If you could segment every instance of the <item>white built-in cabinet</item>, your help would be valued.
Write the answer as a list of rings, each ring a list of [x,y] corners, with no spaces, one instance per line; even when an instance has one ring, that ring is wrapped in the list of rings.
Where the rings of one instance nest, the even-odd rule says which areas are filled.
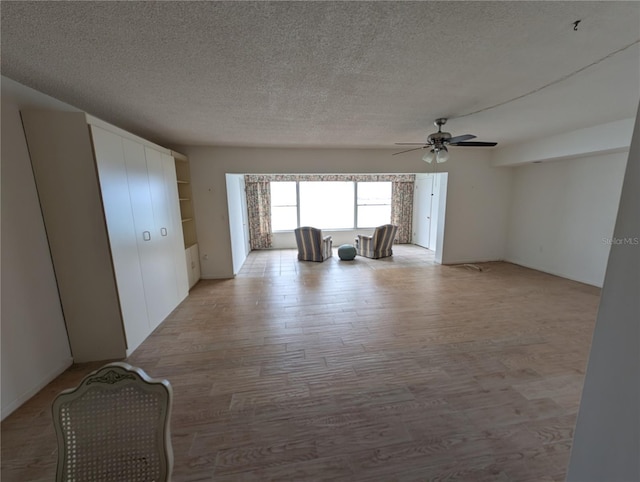
[[[174,159],[170,151],[85,114],[76,112],[22,111],[22,118],[48,238],[71,348],[75,362],[124,358],[140,345],[145,339],[188,294],[188,274],[185,263],[183,239]]]
[[[187,268],[189,287],[193,287],[200,278],[200,272],[199,253],[197,241],[196,230],[195,214],[193,205],[189,163],[188,158],[181,154],[176,152],[172,152],[175,162],[175,167],[177,182],[177,189],[179,201],[180,214],[182,226],[185,253],[185,259]]]
[[[194,244],[185,249],[185,254],[187,270],[188,276],[189,286],[192,287],[199,281],[201,273],[200,270],[199,257],[199,253],[198,244]]]

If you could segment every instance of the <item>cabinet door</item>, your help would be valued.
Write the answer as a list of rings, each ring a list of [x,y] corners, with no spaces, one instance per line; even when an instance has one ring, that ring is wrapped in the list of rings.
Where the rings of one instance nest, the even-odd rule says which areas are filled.
[[[148,302],[153,301],[156,317],[150,319],[156,327],[176,307],[179,301],[176,268],[174,259],[177,233],[174,228],[168,196],[163,165],[162,153],[145,146],[144,151],[146,162],[154,228],[152,244],[154,252],[154,261],[153,270],[156,277],[154,291],[154,297],[149,299]]]
[[[128,139],[123,139],[128,184],[136,233],[136,239],[142,274],[150,331],[158,325],[171,310],[171,299],[167,299],[166,280],[169,276],[166,271],[166,266],[159,233],[155,226],[147,164],[143,145]]]
[[[187,265],[189,273],[189,288],[193,287],[198,281],[200,279],[200,275],[199,254],[198,245],[194,244],[186,250],[187,256]]]
[[[196,243],[192,248],[192,258],[193,280],[193,284],[192,286],[196,284],[200,279],[201,275],[201,271],[199,259],[199,248]]]
[[[180,207],[175,164],[174,158],[168,154],[162,153],[162,161],[167,199],[171,217],[173,252],[173,256],[176,272],[176,278],[178,293],[178,302],[182,301],[188,294],[189,288],[188,271],[187,266],[184,261],[184,241],[181,218]]]
[[[131,205],[123,147],[122,138],[115,134],[95,126],[91,126],[92,135],[102,198],[118,292],[129,354],[150,334],[141,269],[138,253],[135,228]]]

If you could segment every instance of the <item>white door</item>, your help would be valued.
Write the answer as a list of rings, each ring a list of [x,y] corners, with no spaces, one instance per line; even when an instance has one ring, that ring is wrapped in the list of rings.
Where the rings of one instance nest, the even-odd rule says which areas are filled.
[[[233,174],[226,174],[227,198],[229,226],[232,252],[232,257],[233,271],[234,275],[238,273],[246,259],[246,238],[244,228],[245,217],[242,212],[244,205],[242,201],[244,194],[242,187],[243,183],[239,183],[239,179],[242,179],[243,175]]]
[[[245,251],[245,259],[251,251],[250,242],[249,230],[248,223],[248,211],[246,197],[246,187],[244,179],[244,175],[239,179],[240,189],[242,219],[244,239]]]
[[[414,244],[431,249],[430,245],[431,225],[432,225],[431,218],[433,190],[433,175],[425,175],[416,177],[414,191],[413,233],[412,240]]]
[[[433,184],[431,196],[431,202],[430,229],[429,242],[427,247],[434,252],[437,251],[437,241],[438,237],[437,234],[439,226],[439,220],[438,216],[439,212],[440,192],[440,187],[443,181],[443,173],[433,174]]]
[[[159,229],[156,229],[151,194],[149,176],[145,154],[144,146],[128,139],[123,139],[128,181],[140,260],[144,285],[150,331],[154,329],[171,310],[171,301],[177,296],[175,288],[172,293],[168,288],[165,280],[171,273],[166,262],[166,253],[162,251],[164,245],[160,240]]]
[[[156,327],[173,309],[178,303],[178,293],[174,255],[175,247],[173,225],[168,199],[163,166],[162,153],[148,147],[144,147],[153,219],[153,226],[151,243],[144,245],[151,248],[148,259],[149,265],[143,265],[143,277],[146,269],[151,270],[149,274],[154,277],[150,291],[151,297],[148,298],[148,307],[152,328]],[[145,286],[148,281],[145,276]]]
[[[128,350],[128,354],[138,347],[150,333],[143,281],[136,237],[136,230],[133,217],[128,185],[122,138],[115,134],[95,126],[91,126],[98,173],[115,275]]]

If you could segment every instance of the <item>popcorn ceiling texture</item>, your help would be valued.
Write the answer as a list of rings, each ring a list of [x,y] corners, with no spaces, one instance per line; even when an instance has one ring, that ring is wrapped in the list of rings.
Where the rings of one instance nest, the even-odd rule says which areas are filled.
[[[164,144],[199,145],[393,147],[393,142],[421,142],[435,129],[432,123],[436,117],[453,117],[444,129],[456,135],[472,132],[479,140],[498,141],[502,145],[634,116],[640,92],[640,49],[636,45],[568,79],[518,101],[464,118],[454,118],[522,95],[573,72],[640,38],[640,2],[92,2],[1,2],[2,74],[133,132]],[[582,19],[577,31],[572,30],[575,19]]]

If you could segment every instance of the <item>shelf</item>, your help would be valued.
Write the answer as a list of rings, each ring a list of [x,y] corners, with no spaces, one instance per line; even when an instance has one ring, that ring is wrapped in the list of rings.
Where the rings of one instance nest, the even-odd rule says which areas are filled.
[[[176,178],[181,220],[182,231],[185,248],[189,248],[197,243],[197,237],[194,210],[192,203],[193,197],[189,164],[187,157],[173,151],[175,162]]]

